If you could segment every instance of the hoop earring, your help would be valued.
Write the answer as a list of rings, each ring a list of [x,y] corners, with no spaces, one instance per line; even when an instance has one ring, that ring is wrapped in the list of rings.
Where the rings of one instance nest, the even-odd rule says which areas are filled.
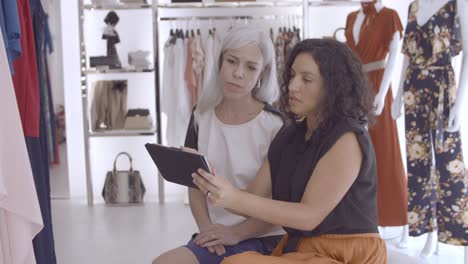
[[[261,86],[260,80],[261,79],[259,79],[252,90],[251,95],[252,93],[252,96],[256,98],[256,96],[260,90],[260,84]]]
[[[261,84],[261,79],[259,79],[256,84],[255,88],[259,90],[260,90]]]

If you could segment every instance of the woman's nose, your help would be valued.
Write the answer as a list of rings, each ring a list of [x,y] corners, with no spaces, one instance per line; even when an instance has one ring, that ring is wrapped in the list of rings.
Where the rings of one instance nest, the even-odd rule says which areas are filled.
[[[296,77],[292,77],[289,82],[288,86],[288,90],[291,91],[298,91],[300,87],[300,85]]]
[[[233,72],[233,76],[237,79],[242,79],[244,74],[243,71],[243,70],[240,64],[236,66]]]

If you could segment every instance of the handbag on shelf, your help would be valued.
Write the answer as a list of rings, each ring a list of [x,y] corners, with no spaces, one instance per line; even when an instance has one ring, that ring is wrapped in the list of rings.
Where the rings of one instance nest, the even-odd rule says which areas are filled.
[[[124,129],[150,129],[153,127],[152,123],[152,119],[150,115],[149,109],[141,109],[137,108],[139,109],[129,109],[126,116],[125,122]]]
[[[115,205],[122,205],[139,204],[143,203],[144,195],[146,191],[142,178],[139,171],[133,169],[132,158],[127,152],[120,152],[115,158],[112,171],[107,172],[102,194],[106,204]],[[116,165],[118,159],[122,154],[128,157],[130,164],[129,170],[117,170]]]

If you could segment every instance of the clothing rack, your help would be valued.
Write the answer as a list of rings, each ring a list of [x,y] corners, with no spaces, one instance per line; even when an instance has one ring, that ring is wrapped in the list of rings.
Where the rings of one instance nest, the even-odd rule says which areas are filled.
[[[292,16],[290,15],[268,15],[250,16],[252,15],[246,16],[238,16],[235,15],[231,16],[195,16],[173,17],[164,17],[160,18],[160,21],[175,21],[206,20],[230,20],[234,19],[245,20],[251,20],[255,19],[264,20],[272,19],[285,18],[289,18]]]
[[[217,2],[211,3],[207,2],[191,3],[181,3],[161,4],[157,6],[160,8],[228,8],[251,7],[288,7],[301,6],[304,1],[276,1],[272,2]]]
[[[284,18],[292,19],[292,24],[299,24],[302,22],[303,29],[306,27],[305,11],[307,8],[307,1],[295,0],[297,1],[285,1],[263,2],[237,2],[191,3],[182,3],[160,4],[157,6],[155,16],[157,21],[163,22],[172,21],[207,21],[250,20],[272,20]],[[162,11],[183,9],[196,10],[196,11],[203,10],[216,10],[221,9],[242,10],[248,8],[266,8],[277,9],[275,14],[250,14],[216,15],[208,14],[180,15],[177,13],[166,15],[161,15]],[[286,8],[301,8],[300,16],[299,14],[284,13]],[[301,31],[301,37],[305,38],[305,30]],[[159,44],[159,34],[157,34],[155,42]],[[156,27],[160,27],[157,23]]]

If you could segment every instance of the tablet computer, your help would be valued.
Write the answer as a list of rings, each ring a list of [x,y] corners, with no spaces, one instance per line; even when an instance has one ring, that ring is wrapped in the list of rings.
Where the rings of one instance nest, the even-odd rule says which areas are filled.
[[[152,159],[156,165],[162,176],[167,181],[186,186],[194,188],[198,188],[193,182],[192,173],[196,172],[199,168],[211,173],[211,171],[207,160],[202,154],[188,152],[178,148],[164,146],[157,144],[146,143],[145,146]]]

